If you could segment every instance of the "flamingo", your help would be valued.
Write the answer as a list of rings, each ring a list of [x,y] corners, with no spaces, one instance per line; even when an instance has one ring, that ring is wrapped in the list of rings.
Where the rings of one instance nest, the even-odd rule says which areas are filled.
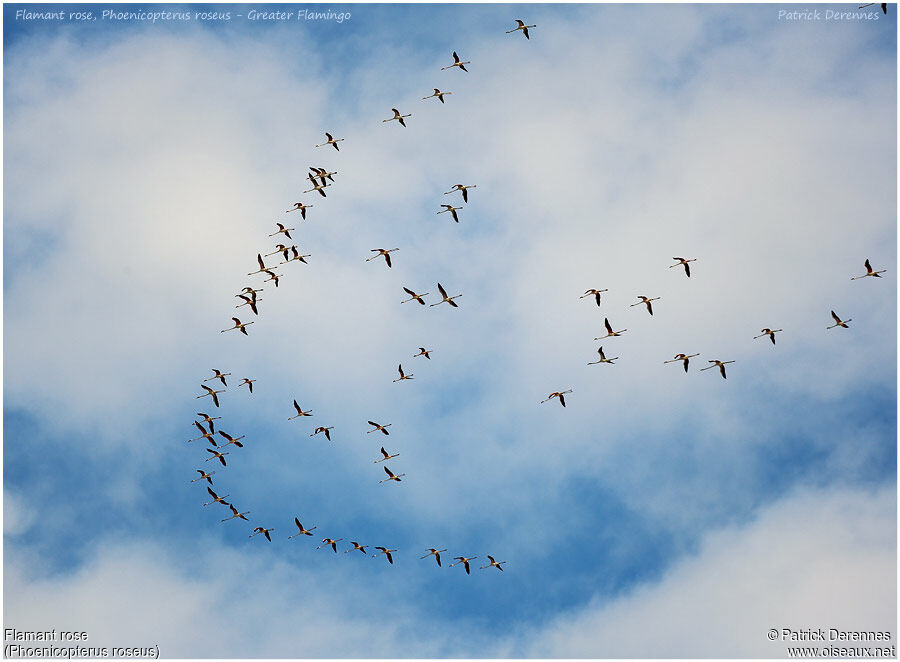
[[[672,360],[664,361],[664,364],[671,363],[679,361],[683,362],[684,371],[688,373],[689,359],[694,357],[699,356],[699,353],[687,355],[683,353],[676,354]]]
[[[390,469],[386,466],[382,467],[388,476],[389,477],[380,481],[379,480],[379,484],[384,483],[390,481],[402,482],[401,477],[406,475],[405,473],[397,475],[393,474]]]
[[[278,243],[275,247],[276,250],[262,257],[268,257],[274,255],[281,254],[287,260],[287,254],[288,248],[286,245]]]
[[[442,92],[437,88],[433,88],[434,92],[433,94],[423,98],[423,100],[428,100],[426,99],[437,97],[443,105],[444,102],[444,96],[453,94],[450,92]]]
[[[863,5],[859,6],[859,9],[865,8],[879,3],[868,3]],[[882,8],[884,14],[886,15],[887,3],[880,3],[881,8]]]
[[[452,69],[454,67],[459,67],[462,71],[468,72],[464,65],[471,63],[469,61],[462,62],[455,51],[451,54],[454,60],[454,63],[441,69],[442,70]]]
[[[620,357],[607,358],[604,353],[602,346],[598,349],[598,353],[601,357],[598,361],[590,362],[587,364],[589,365],[597,364],[602,363],[607,363],[612,364]]]
[[[231,494],[227,494],[221,497],[220,497],[209,487],[207,487],[207,491],[213,499],[213,501],[204,504],[204,507],[216,503],[221,503],[224,505],[230,505],[223,500]]]
[[[314,206],[312,205],[306,205],[301,202],[295,202],[293,207],[284,213],[289,213],[293,211],[300,211],[302,219],[306,220],[306,209]]]
[[[420,352],[413,356],[413,358],[415,358],[419,356],[424,356],[425,358],[430,360],[430,353],[434,350],[427,350],[423,347],[419,347]]]
[[[376,546],[375,549],[382,550],[377,553],[371,556],[375,557],[381,554],[385,554],[390,564],[393,564],[391,553],[397,551],[396,549],[390,549],[383,547]]]
[[[429,553],[419,558],[424,559],[431,555],[435,556],[436,560],[438,566],[441,567],[440,553],[448,551],[446,549],[438,550],[434,548],[429,548],[428,551]]]
[[[674,260],[679,261],[675,264],[668,267],[671,268],[679,266],[683,266],[687,277],[690,277],[690,271],[689,262],[698,261],[695,259],[687,259],[679,257],[673,257]]]
[[[442,204],[440,205],[445,208],[441,211],[435,212],[438,214],[443,213],[450,212],[452,217],[455,222],[459,223],[458,214],[457,216],[456,210],[463,208],[461,207],[454,207],[448,204]]]
[[[606,289],[602,289],[600,290],[592,288],[585,291],[584,295],[583,295],[578,298],[584,298],[593,295],[595,298],[596,303],[598,307],[601,305],[601,293],[609,291]]]
[[[448,567],[452,567],[461,563],[464,565],[465,570],[467,574],[470,574],[470,570],[469,561],[479,558],[477,557],[465,557],[459,556],[461,557],[454,557],[457,561],[457,563],[453,563]]]
[[[868,272],[860,276],[852,277],[851,276],[851,280],[855,280],[867,277],[872,277],[881,278],[880,274],[886,272],[886,270],[881,270],[875,271],[871,266],[869,259],[867,258],[864,263],[867,271]]]
[[[286,420],[292,420],[299,417],[304,416],[312,416],[312,410],[303,411],[295,399],[293,401],[293,405],[297,412],[297,414]]]
[[[410,298],[400,302],[404,303],[414,300],[424,306],[425,304],[423,297],[431,293],[417,294],[411,290],[404,286],[403,290],[409,294]]]
[[[242,448],[244,444],[240,443],[240,439],[244,439],[246,435],[243,435],[237,438],[234,438],[230,435],[220,430],[218,434],[229,441],[221,447],[224,448],[232,444],[236,445],[238,447]]]
[[[283,275],[275,274],[272,270],[267,269],[263,271],[270,276],[263,281],[265,282],[270,281],[274,281],[276,288],[278,287],[279,283],[279,279]]]
[[[461,297],[461,293],[450,298],[440,283],[438,283],[438,289],[443,299],[437,303],[431,305],[432,307],[440,304],[446,302],[455,308],[459,306],[455,303],[454,303],[453,299]]]
[[[271,542],[271,538],[269,534],[270,532],[276,530],[273,528],[256,527],[253,529],[254,533],[249,536],[251,538],[260,533],[262,533],[269,542]]]
[[[305,264],[310,264],[304,259],[307,257],[311,257],[311,254],[306,254],[302,255],[298,253],[297,247],[294,245],[289,248],[292,253],[292,257],[288,258],[287,255],[287,248],[284,253],[285,262],[280,264],[285,264],[288,262],[296,260],[303,262]]]
[[[604,318],[604,325],[608,332],[606,336],[600,337],[595,338],[594,340],[601,340],[610,337],[618,336],[627,331],[627,328],[619,331],[614,331],[611,325],[608,320],[608,318]]]
[[[843,328],[849,328],[847,323],[853,319],[841,320],[836,313],[832,309],[831,314],[836,323],[826,328],[829,329],[834,328],[839,326]]]
[[[215,417],[211,417],[207,414],[198,412],[196,415],[204,418],[199,422],[204,423],[210,423],[210,428],[212,431],[213,427],[212,421],[222,419],[219,416]]]
[[[313,186],[311,189],[303,191],[303,193],[309,193],[315,191],[319,193],[323,197],[328,197],[323,189],[331,185],[327,183],[321,183],[316,180],[311,174],[308,178]]]
[[[332,137],[331,133],[325,132],[326,139],[328,140],[324,143],[314,147],[319,147],[326,146],[330,144],[339,152],[339,148],[337,143],[344,140],[343,138],[336,139]]]
[[[250,379],[245,377],[246,378],[242,378],[242,382],[238,385],[238,388],[246,384],[248,387],[251,394],[253,391],[253,383],[258,380],[254,379]]]
[[[227,466],[224,456],[229,454],[228,452],[222,453],[222,452],[207,448],[207,452],[211,453],[213,455],[205,460],[209,461],[213,459],[218,459],[223,466]]]
[[[212,445],[217,446],[217,445],[213,437],[214,431],[207,431],[199,422],[195,421],[194,424],[201,432],[201,437],[193,439],[188,440],[188,443],[204,439],[208,439],[212,444]]]
[[[730,363],[734,363],[734,360],[725,361],[715,360],[711,360],[707,362],[714,364],[701,369],[701,371],[711,369],[718,366],[721,374],[724,379],[728,379],[727,378],[724,365]]]
[[[322,549],[320,548],[326,547],[330,545],[335,553],[337,553],[336,543],[343,540],[343,538],[337,539],[323,538],[323,544],[317,547],[317,549]]]
[[[368,430],[367,433],[378,431],[382,432],[385,435],[389,435],[389,431],[386,430],[386,428],[393,424],[386,424],[382,425],[370,420],[366,422],[375,427],[372,429]]]
[[[207,473],[199,469],[195,471],[201,475],[199,477],[191,480],[191,483],[206,479],[209,485],[213,484],[210,477],[216,473],[215,471]]]
[[[334,183],[333,175],[338,174],[336,171],[328,172],[325,168],[319,167],[314,167],[310,166],[310,170],[312,171],[312,175],[307,175],[312,179],[318,178],[323,185],[327,184],[326,183],[326,179]]]
[[[400,376],[398,379],[393,380],[394,383],[404,380],[413,379],[413,374],[405,374],[402,368],[402,364],[398,365],[398,369]]]
[[[548,396],[545,400],[541,401],[541,404],[545,403],[554,398],[559,398],[560,404],[564,407],[566,406],[564,396],[565,394],[573,392],[573,388],[565,391],[559,392],[554,392],[548,395]]]
[[[478,185],[469,185],[455,184],[451,189],[451,190],[444,193],[446,195],[458,191],[462,193],[464,203],[468,203],[467,196],[467,189],[472,188],[476,188]]]
[[[389,268],[392,266],[390,257],[389,253],[399,250],[399,248],[386,249],[379,248],[375,249],[370,249],[370,252],[374,252],[378,254],[366,259],[366,261],[370,261],[378,258],[379,257],[384,257],[386,263]]]
[[[247,326],[254,323],[253,321],[245,323],[241,323],[239,319],[235,317],[230,318],[235,322],[235,326],[219,331],[223,333],[227,331],[238,329],[245,335],[249,335],[248,334],[245,328]]]
[[[247,521],[245,515],[250,514],[250,511],[245,511],[244,513],[240,513],[232,504],[228,504],[229,508],[231,509],[232,515],[229,517],[221,520],[222,523],[231,519],[239,518]]]
[[[770,339],[773,345],[775,344],[775,333],[782,332],[782,329],[778,329],[762,328],[760,335],[754,336],[754,339],[757,339],[767,335]]]
[[[320,426],[315,428],[315,431],[309,436],[312,437],[318,434],[323,432],[327,440],[331,441],[330,431],[335,426],[326,427]]]
[[[536,27],[536,25],[525,25],[523,21],[519,19],[515,19],[518,26],[512,30],[506,31],[507,34],[513,33],[517,31],[521,30],[526,38],[530,40],[530,37],[528,32],[528,28]]]
[[[279,234],[284,234],[288,239],[292,239],[288,231],[295,230],[295,228],[288,228],[283,224],[277,221],[276,224],[279,229],[274,233],[267,235],[270,237],[276,236]]]
[[[492,567],[496,567],[498,570],[503,571],[502,564],[506,563],[506,561],[496,562],[494,558],[490,555],[486,555],[490,562],[487,566],[481,566],[481,569],[484,569]]]
[[[373,462],[375,463],[379,463],[389,459],[396,458],[400,454],[390,454],[386,451],[384,447],[380,448],[383,457],[378,459]]]
[[[213,368],[214,376],[203,380],[204,382],[213,380],[218,378],[224,386],[228,386],[226,382],[225,377],[231,375],[231,373],[223,373],[217,369]]]
[[[211,396],[216,407],[219,407],[219,400],[218,402],[217,394],[225,391],[225,389],[219,390],[215,390],[203,384],[200,386],[208,392],[206,393],[195,397],[198,398]]]
[[[246,305],[249,305],[252,312],[256,315],[258,315],[258,309],[256,305],[258,301],[261,301],[261,298],[256,298],[255,295],[252,298],[242,294],[236,296],[245,302],[234,307],[239,308]]]
[[[633,304],[632,303],[630,307],[641,305],[646,305],[648,312],[652,317],[653,313],[651,302],[655,300],[659,300],[660,297],[649,298],[642,295],[638,295],[638,298],[642,300],[637,303]]]
[[[412,116],[411,114],[401,115],[399,111],[395,108],[392,109],[394,116],[390,118],[383,120],[383,122],[387,122],[395,120],[399,121],[402,126],[406,127],[406,125],[403,118]]]
[[[298,529],[298,533],[288,537],[289,540],[300,535],[312,536],[311,532],[317,528],[315,525],[312,529],[306,530],[295,515],[294,521]]]
[[[364,546],[355,541],[350,541],[354,546],[354,547],[345,551],[345,553],[349,553],[353,551],[360,550],[363,554],[367,554]]]
[[[264,272],[267,269],[264,263],[263,256],[259,252],[257,258],[259,266],[259,269],[253,272],[248,273],[247,275],[253,275]]]

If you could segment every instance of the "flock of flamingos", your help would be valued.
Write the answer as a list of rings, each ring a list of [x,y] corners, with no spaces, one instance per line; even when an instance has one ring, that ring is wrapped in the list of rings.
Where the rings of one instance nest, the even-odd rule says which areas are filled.
[[[227,466],[228,446],[242,448],[245,435],[235,437],[222,430],[216,430],[214,422],[222,417],[198,413],[199,420],[192,422],[201,435],[188,442],[202,441],[208,444],[206,461],[217,460],[223,467]],[[263,284],[272,280],[276,289],[282,276],[275,269],[296,260],[308,264],[296,245],[276,243],[272,252],[257,255],[258,268],[247,275],[266,274]],[[206,481],[206,488],[211,499],[204,506],[220,504],[230,509],[231,515],[220,521],[225,522],[235,519],[247,520],[248,511],[242,512],[232,503],[225,500],[230,494],[220,496],[212,489],[214,472],[197,469],[199,476],[190,482]],[[310,188],[303,193],[316,193],[327,198],[325,189],[333,184],[335,172],[330,172],[325,168],[311,166],[307,177]],[[210,397],[216,409],[220,406],[218,394],[225,392],[205,384],[210,381],[227,388],[226,378],[232,375],[214,368],[212,376],[204,380],[201,386],[204,392],[196,398]],[[262,299],[256,295],[263,289],[247,286],[235,297],[242,301],[235,308],[248,307],[254,315],[258,315],[258,306]],[[379,551],[371,556],[383,555],[393,565],[393,548],[366,545],[350,540],[351,546],[344,553],[358,551],[368,556],[367,546]],[[400,248],[374,248],[366,262],[382,258],[389,269],[392,265],[391,254]],[[458,309],[456,301],[462,294],[450,296],[441,283],[436,283],[441,299],[429,306],[445,304]],[[415,301],[424,307],[430,292],[418,293],[403,286],[408,297],[399,303]],[[734,360],[711,359],[701,371],[718,368],[722,378],[727,378],[725,366]],[[220,332],[238,331],[246,336],[253,321],[242,322],[237,316],[231,318],[234,325]],[[455,184],[444,195],[460,193],[464,204],[468,204],[468,191],[477,185]],[[664,364],[681,362],[684,371],[688,372],[690,360],[700,354],[678,353]],[[295,531],[287,540],[302,536],[312,536],[317,526],[308,529],[294,516]],[[675,263],[668,268],[682,267],[686,278],[691,276],[690,262],[697,262],[696,258],[674,257]],[[607,316],[604,320],[606,335],[595,337],[595,341],[621,336],[628,329],[614,330]],[[268,237],[283,235],[283,241],[293,240],[290,232],[297,230],[277,221],[277,230]],[[630,306],[644,306],[649,314],[653,315],[652,302],[661,298],[638,295],[638,301]],[[875,270],[866,258],[865,263],[866,273],[850,278],[856,280],[868,277],[880,278],[884,270]],[[380,483],[400,482],[405,473],[396,474],[386,465],[381,465],[386,476]],[[338,543],[345,539],[324,537],[316,549],[330,548],[337,554]],[[565,395],[573,392],[572,388],[550,393],[541,405],[555,398],[565,408]],[[441,70],[457,68],[467,73],[466,65],[472,62],[461,60],[457,53],[452,52],[453,62]],[[442,210],[438,214],[449,213],[455,222],[459,223],[458,211],[464,207],[441,203]],[[270,542],[274,527],[257,526],[251,530],[250,538],[261,534]],[[326,141],[314,147],[331,147],[340,152],[338,143],[344,140],[326,132]],[[296,413],[287,420],[313,416],[311,409],[305,411],[295,398],[292,404]],[[462,564],[466,572],[470,574],[470,562],[480,557],[457,556],[449,567]],[[421,559],[434,556],[437,566],[441,566],[441,556],[447,549],[427,548]],[[608,290],[589,288],[580,298],[592,297],[597,306],[601,306],[601,294]],[[406,128],[405,118],[412,117],[394,108],[392,117],[382,120],[385,124],[394,120]],[[517,26],[506,34],[521,31],[526,39],[530,39],[529,28],[537,27],[516,19]],[[399,453],[391,453],[382,445],[375,463],[381,463],[398,457]],[[775,334],[783,330],[764,327],[754,339],[766,337],[775,345]],[[833,324],[826,329],[847,328],[851,319],[842,319],[832,310]],[[382,424],[369,420],[372,427],[367,433],[379,432],[388,437],[390,423]],[[308,208],[314,207],[297,201],[286,213],[297,211],[305,221]],[[332,426],[316,426],[310,436],[321,434],[330,442]],[[598,350],[599,359],[588,364],[612,363],[620,357],[607,357],[601,345]],[[433,93],[422,100],[436,98],[444,105],[444,97],[453,94],[433,87]],[[505,561],[496,561],[492,555],[485,555],[490,563],[479,567],[483,569],[494,567],[502,571]],[[395,383],[415,378],[400,365]],[[244,377],[236,387],[246,386],[251,394],[256,380]],[[420,357],[430,360],[431,350],[421,346],[413,358]],[[275,264],[269,259],[275,256],[283,260]]]

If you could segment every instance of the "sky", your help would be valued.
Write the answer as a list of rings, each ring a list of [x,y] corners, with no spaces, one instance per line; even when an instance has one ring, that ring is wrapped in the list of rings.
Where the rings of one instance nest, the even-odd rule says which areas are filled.
[[[157,646],[164,657],[575,657],[787,657],[782,629],[825,628],[896,632],[897,130],[896,8],[831,5],[4,5],[3,514],[4,627],[87,631],[95,646]],[[275,251],[277,222],[286,223],[308,263],[285,263],[277,289],[257,273],[256,255]],[[221,467],[194,438],[197,411],[219,417],[215,429],[246,436]],[[245,523],[211,500],[196,469],[215,470],[212,489],[249,515]],[[102,11],[185,12],[189,20],[104,19]],[[310,165],[337,171],[325,197],[306,193]],[[200,394],[215,368],[231,374],[218,408]],[[407,286],[436,304],[440,282],[459,306],[401,303]],[[247,285],[263,288],[256,317],[234,297]],[[380,445],[400,456],[384,463],[404,479],[381,484]],[[66,11],[63,20],[17,18],[18,11]],[[250,20],[250,11],[294,11],[287,20]],[[699,353],[688,368],[664,363],[678,353]],[[394,248],[391,268],[371,257],[374,248]],[[298,201],[313,205],[305,220],[285,211]],[[324,537],[341,538],[338,553],[316,548]],[[883,277],[857,279],[867,258]],[[291,540],[295,516],[314,533]],[[368,420],[391,424],[389,436],[369,432]],[[512,30],[518,17],[533,25],[529,39]],[[290,421],[294,399],[314,416]],[[689,279],[671,256],[694,258]],[[405,128],[391,121],[393,107],[410,114]],[[443,203],[460,207],[458,223],[439,211]],[[256,526],[272,528],[272,541],[250,536]],[[728,359],[726,380],[706,365]],[[833,309],[850,327],[828,330]],[[471,64],[448,70],[453,50]],[[422,554],[444,548],[442,568]],[[249,332],[225,331],[236,314]],[[616,363],[592,365],[599,347]],[[603,339],[605,318],[623,335]],[[476,185],[462,203],[454,184]],[[599,307],[582,293],[605,288]],[[659,297],[649,315],[637,296]],[[473,556],[471,575],[451,562]],[[571,389],[564,408],[548,394]],[[394,383],[398,363],[415,378]],[[344,142],[318,148],[328,131]],[[390,565],[374,546],[396,549]],[[777,328],[776,344],[755,335]],[[787,18],[809,8],[821,18]],[[332,441],[311,433],[331,425]],[[503,567],[482,569],[490,553]],[[436,86],[450,96],[425,100]]]

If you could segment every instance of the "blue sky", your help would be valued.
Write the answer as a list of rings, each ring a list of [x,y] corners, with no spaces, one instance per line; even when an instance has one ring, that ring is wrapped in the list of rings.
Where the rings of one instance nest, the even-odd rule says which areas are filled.
[[[590,657],[784,657],[786,647],[763,636],[775,626],[890,628],[896,619],[896,14],[869,20],[787,22],[773,5],[310,5],[352,15],[345,21],[248,22],[235,16],[264,5],[6,5],[4,9],[4,605],[7,627],[89,629],[92,641],[153,640],[168,657]],[[273,251],[275,222],[286,219],[310,264],[285,264],[279,289],[267,285],[248,337],[225,332],[240,287],[260,284],[254,256]],[[214,477],[216,491],[250,514],[251,524],[232,522],[193,479],[195,468],[213,469],[191,426],[198,410],[223,416],[216,427],[247,438]],[[234,19],[213,25],[101,21],[83,25],[16,20],[15,11],[230,10]],[[324,535],[399,549],[394,562],[314,549]],[[437,281],[461,296],[458,309],[401,304],[404,286],[436,296]],[[195,397],[214,367],[233,373],[219,409]],[[327,198],[300,194],[310,164],[339,172]],[[456,182],[475,185],[457,223],[436,213]],[[402,456],[387,463],[404,481],[386,485],[376,460],[380,444]],[[391,267],[364,259],[380,247],[399,247]],[[664,362],[677,352],[700,352],[688,372]],[[517,17],[536,24],[530,39],[505,34]],[[672,254],[696,258],[690,279],[670,267]],[[295,514],[319,536],[288,541]],[[456,555],[478,556],[471,577],[448,565]],[[732,359],[726,380],[702,368],[713,358]],[[443,71],[453,50],[472,62],[468,72]],[[419,557],[430,547],[448,548],[443,569]],[[340,151],[314,148],[327,130],[344,139]],[[299,199],[315,205],[305,221],[283,211]],[[832,310],[852,319],[850,329],[825,330]],[[390,437],[366,433],[368,419],[392,423]],[[606,316],[625,335],[596,342]],[[866,258],[887,274],[855,282]],[[590,287],[609,288],[600,307],[579,296]],[[782,329],[775,346],[754,337],[764,325]],[[393,107],[413,114],[406,129],[386,120]],[[659,297],[652,317],[634,304],[639,294]],[[315,417],[287,422],[294,397]],[[478,569],[488,553],[507,562],[503,572]],[[256,525],[275,527],[272,543],[247,536]],[[435,87],[454,93],[442,104],[421,100]],[[589,366],[601,344],[617,364]],[[333,443],[310,435],[316,425],[333,425]],[[572,387],[566,408],[541,399]],[[713,623],[708,638],[685,638],[684,632]],[[253,395],[235,386],[243,375],[256,379]],[[416,379],[394,384],[398,362]],[[431,361],[412,357],[421,345],[435,349]]]

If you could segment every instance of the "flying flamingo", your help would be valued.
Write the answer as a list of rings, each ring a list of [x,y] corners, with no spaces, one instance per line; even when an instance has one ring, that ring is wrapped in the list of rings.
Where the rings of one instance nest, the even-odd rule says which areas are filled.
[[[386,451],[384,447],[380,448],[383,457],[378,459],[373,462],[375,463],[379,463],[392,458],[399,456],[399,454],[390,454]]]
[[[294,398],[293,403],[294,407],[298,413],[294,416],[293,416],[286,420],[292,420],[299,417],[304,416],[312,416],[312,410],[303,411],[295,399]]]
[[[269,534],[270,532],[276,530],[273,528],[256,527],[253,529],[254,533],[249,536],[251,538],[260,533],[262,533],[269,542],[271,542],[271,538]]]
[[[399,111],[395,108],[393,108],[394,116],[390,118],[383,120],[383,122],[387,122],[395,120],[399,121],[402,126],[406,127],[406,125],[403,118],[412,116],[411,114],[401,115]]]
[[[467,574],[470,574],[470,570],[469,561],[470,561],[475,559],[479,557],[465,557],[459,556],[461,557],[453,557],[459,561],[450,565],[449,567],[452,567],[461,563],[464,565],[465,570]]]
[[[855,280],[867,277],[872,277],[881,278],[880,274],[885,272],[887,270],[881,270],[875,271],[871,266],[869,259],[867,258],[864,263],[867,271],[868,272],[860,276],[852,277],[851,276],[851,280]]]
[[[195,397],[198,398],[211,396],[216,407],[219,407],[219,400],[218,402],[217,394],[225,391],[225,389],[219,390],[215,390],[203,384],[200,386],[208,392],[206,393]]]
[[[375,548],[381,551],[376,554],[371,555],[374,557],[381,554],[385,554],[390,564],[393,564],[391,553],[397,551],[396,549],[389,549],[384,547],[380,547],[376,546]]]
[[[375,252],[378,254],[366,259],[366,261],[370,261],[378,258],[383,256],[388,267],[392,266],[390,257],[389,253],[399,250],[399,248],[385,249],[377,248],[379,249],[370,249],[370,252]]]
[[[604,353],[602,346],[598,349],[598,353],[601,358],[597,361],[589,362],[588,365],[598,364],[601,363],[607,363],[612,364],[620,357],[607,358]]]
[[[448,551],[446,549],[438,550],[434,548],[429,548],[428,551],[429,553],[419,558],[424,559],[431,555],[435,556],[437,564],[439,567],[441,566],[440,553]]]
[[[300,535],[312,536],[311,530],[312,531],[318,528],[315,526],[310,529],[306,530],[295,515],[294,521],[298,529],[298,533],[288,537],[289,540]]]
[[[442,70],[452,69],[454,67],[459,67],[462,71],[468,72],[464,65],[470,63],[470,61],[461,61],[455,50],[452,54],[454,61],[454,63],[441,69]]]
[[[600,290],[591,288],[585,291],[584,295],[578,298],[584,298],[593,295],[595,299],[597,306],[601,306],[601,293],[609,291],[606,289],[602,289]]]
[[[385,429],[391,425],[391,423],[382,425],[370,420],[369,419],[368,423],[375,427],[372,429],[367,431],[367,433],[376,432],[374,431],[379,431],[388,436],[390,432]]]
[[[437,303],[431,305],[432,307],[438,305],[445,302],[449,303],[453,307],[459,307],[453,300],[453,299],[461,297],[461,293],[450,298],[440,283],[438,283],[438,289],[443,299]]]
[[[829,329],[834,328],[839,326],[843,328],[849,328],[847,323],[853,319],[841,320],[836,313],[832,309],[831,314],[836,323],[826,328]]]
[[[327,440],[331,441],[330,431],[335,426],[326,427],[320,426],[315,428],[315,431],[309,436],[311,437],[315,436],[320,433],[323,432]]]
[[[608,318],[604,318],[604,323],[608,333],[606,336],[600,337],[595,338],[594,340],[601,340],[610,337],[618,336],[627,331],[627,328],[619,331],[614,331],[611,325],[608,320]]]
[[[530,40],[530,37],[528,32],[528,28],[536,27],[536,25],[525,25],[523,21],[519,19],[515,19],[518,26],[512,30],[506,31],[507,35],[508,34],[521,30],[526,38]]]
[[[651,302],[655,300],[659,300],[660,297],[649,298],[642,295],[638,295],[638,298],[642,300],[637,303],[633,304],[632,303],[630,307],[641,305],[646,305],[648,312],[652,317],[653,313]]]
[[[413,379],[413,373],[408,374],[404,373],[401,363],[398,367],[400,377],[392,381],[395,383],[404,380]]]
[[[385,479],[378,482],[383,483],[390,481],[402,482],[401,477],[406,475],[405,473],[397,475],[393,474],[387,466],[382,467],[388,476],[389,477]]]
[[[727,378],[724,365],[730,363],[736,362],[733,360],[725,361],[715,360],[711,360],[707,362],[714,364],[709,366],[705,368],[701,368],[701,371],[711,369],[715,367],[719,367],[721,375],[724,379],[728,379]]]
[[[192,479],[191,483],[206,479],[211,486],[212,484],[211,476],[215,474],[215,471],[208,473],[198,469],[197,471],[200,475],[198,478]]]
[[[245,328],[247,326],[254,323],[253,321],[245,323],[241,323],[239,319],[235,317],[230,318],[235,322],[235,326],[219,331],[223,333],[227,331],[238,329],[245,335],[249,335],[248,334]]]
[[[224,386],[228,386],[226,382],[225,377],[231,375],[231,373],[223,373],[217,369],[213,368],[214,376],[203,380],[204,382],[213,380],[218,378]]]
[[[494,558],[490,555],[487,555],[487,557],[490,561],[489,565],[481,566],[481,569],[484,569],[492,567],[496,567],[498,570],[503,571],[502,564],[506,563],[506,561],[496,562]]]
[[[754,336],[754,340],[760,338],[764,336],[769,336],[770,339],[773,345],[775,344],[775,333],[783,331],[782,329],[778,329],[762,328],[760,335]]]
[[[446,195],[458,191],[462,193],[463,200],[466,204],[468,202],[467,197],[467,189],[472,188],[476,188],[478,185],[471,185],[455,184],[451,189],[451,190],[444,193]]]
[[[428,100],[426,99],[437,97],[443,105],[444,102],[443,96],[450,95],[453,93],[451,92],[442,92],[437,88],[433,88],[434,92],[433,94],[423,98],[423,100]]]
[[[325,143],[314,146],[319,147],[326,146],[330,144],[339,152],[339,148],[337,143],[344,140],[344,138],[334,139],[330,133],[326,132],[325,133],[327,140]]]
[[[680,353],[675,355],[673,359],[671,360],[664,361],[664,363],[671,363],[679,361],[683,362],[684,371],[688,372],[689,359],[694,357],[699,356],[699,353],[687,355],[683,353]]]
[[[560,404],[564,407],[566,406],[564,396],[565,394],[573,392],[573,388],[565,391],[559,392],[554,392],[550,394],[545,400],[541,401],[541,404],[545,403],[554,398],[559,398]]]
[[[405,303],[414,300],[424,306],[425,304],[423,297],[431,293],[417,294],[411,290],[404,286],[403,290],[409,294],[410,298],[400,302]]]
[[[669,268],[673,268],[679,266],[683,266],[687,277],[690,277],[690,271],[689,262],[698,261],[695,259],[687,259],[679,257],[673,257],[672,259],[679,261],[674,265],[670,265]]]

